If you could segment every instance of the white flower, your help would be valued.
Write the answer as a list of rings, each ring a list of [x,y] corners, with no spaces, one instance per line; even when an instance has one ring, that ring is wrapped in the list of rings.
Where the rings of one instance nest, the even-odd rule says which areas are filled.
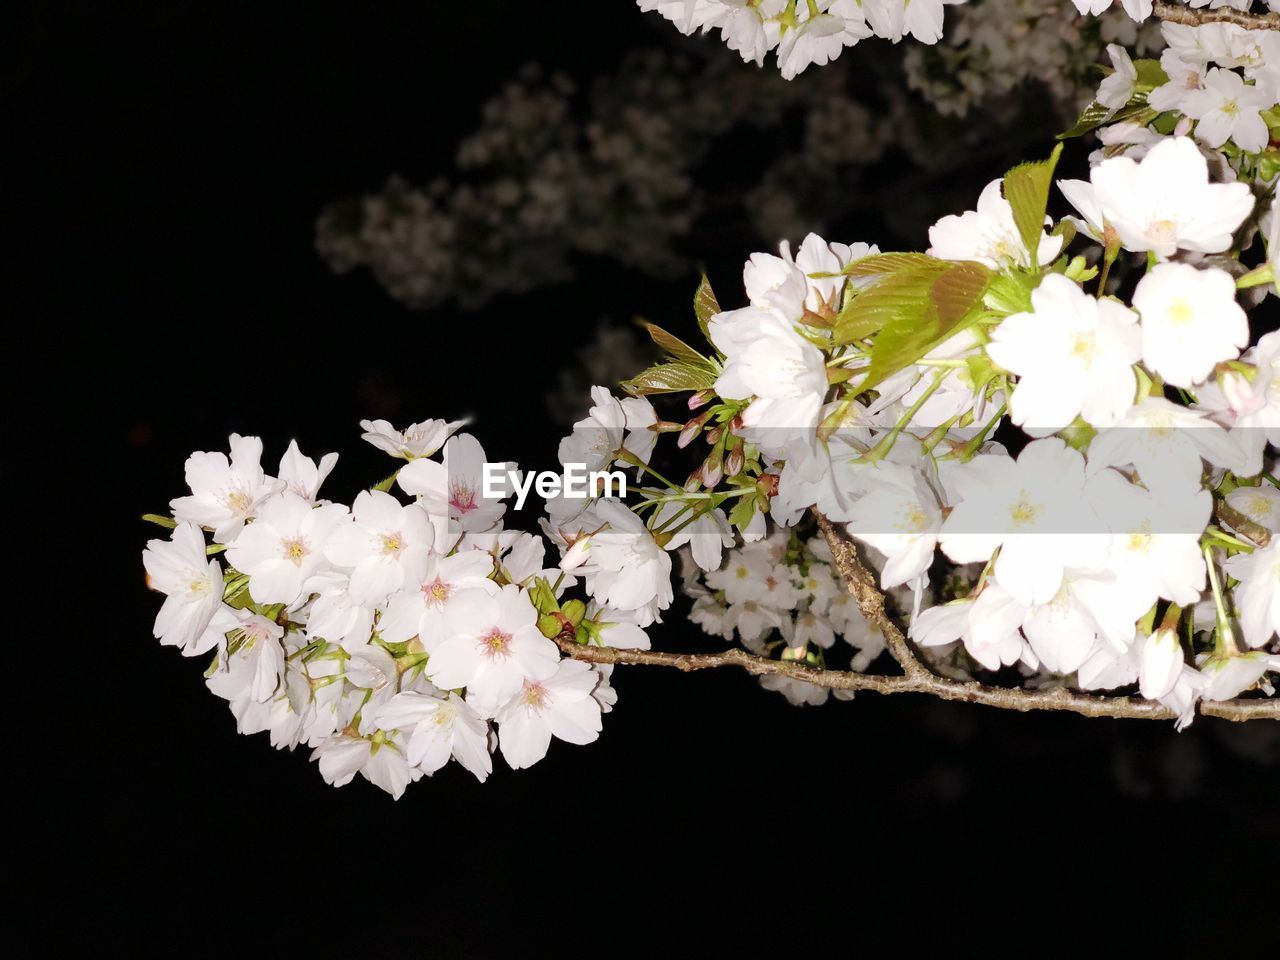
[[[1206,572],[1198,541],[1209,521],[1212,508],[1211,495],[1197,483],[1139,486],[1112,469],[1098,474],[1088,487],[1092,504],[1113,534],[1108,566],[1116,576],[1121,593],[1128,605],[1130,622],[1143,614],[1161,597],[1186,607],[1198,601],[1204,589]]]
[[[686,511],[673,525],[674,534],[664,547],[668,551],[674,551],[688,543],[691,548],[691,555],[698,566],[707,571],[714,570],[720,566],[723,550],[734,545],[735,539],[730,526],[722,510],[714,508],[697,515],[698,505],[691,508],[697,518],[690,521],[690,511]],[[670,520],[680,512],[680,506],[673,502],[661,506],[656,513],[660,522]]]
[[[583,464],[588,472],[601,470],[607,467],[623,445],[623,437],[626,426],[626,414],[621,402],[612,396],[607,388],[600,386],[592,386],[591,395],[594,402],[586,418],[575,423],[572,434],[561,441],[558,452],[561,464]]]
[[[929,229],[930,246],[927,254],[941,259],[962,261],[971,260],[980,262],[994,269],[1001,269],[1011,265],[1032,267],[1030,253],[1026,248],[1013,218],[1012,208],[1001,192],[1002,180],[993,180],[983,190],[979,197],[976,210],[944,217]],[[1063,245],[1063,236],[1041,235],[1037,251],[1037,265],[1048,265],[1056,258]],[[1046,225],[1052,222],[1046,217]]]
[[[738,52],[744,62],[754,62],[758,66],[762,65],[767,52],[777,46],[780,36],[781,26],[776,18],[786,4],[786,0],[763,0],[753,5],[743,0],[718,0],[728,12],[720,23],[722,37],[729,48]]]
[[[1230,138],[1243,150],[1252,153],[1266,149],[1269,137],[1267,126],[1260,113],[1274,104],[1273,97],[1259,87],[1247,85],[1239,74],[1231,70],[1213,68],[1208,71],[1201,88],[1190,92],[1182,99],[1181,111],[1197,121],[1195,136],[1209,147],[1218,148]]]
[[[315,505],[293,492],[287,491],[263,503],[254,522],[248,524],[227,547],[227,558],[235,568],[250,577],[249,590],[254,601],[260,604],[294,604],[299,598],[308,579],[325,565],[324,547],[333,531],[347,519],[347,507],[337,504]]]
[[[798,25],[782,34],[778,52],[778,60],[782,78],[790,80],[812,63],[822,66],[836,59],[845,47],[854,45],[861,39],[872,35],[864,19],[862,9],[855,0],[818,0],[817,4],[801,4],[796,7]]]
[[[828,649],[832,647],[835,641],[835,632],[832,624],[823,617],[810,610],[799,613],[796,617],[794,633],[791,641],[793,646],[800,647],[811,644],[824,649]]]
[[[1117,44],[1108,44],[1107,51],[1115,70],[1102,81],[1095,99],[1113,113],[1127,105],[1133,94],[1137,79],[1136,69],[1127,51]]]
[[[233,701],[241,697],[246,697],[256,703],[263,703],[270,699],[280,685],[285,673],[285,658],[281,640],[284,634],[283,628],[262,616],[241,611],[241,615],[230,631],[228,647],[220,652],[216,671],[205,680],[209,689],[222,698]]]
[[[673,598],[671,583],[671,561],[638,517],[623,505],[615,501],[601,501],[598,506],[598,516],[609,525],[593,535],[587,561],[581,569],[586,578],[587,589],[598,602],[611,608],[634,613],[638,627],[645,627],[656,620],[659,612],[669,606]]]
[[[194,452],[185,463],[185,477],[193,495],[172,500],[170,505],[176,518],[213,529],[214,542],[225,542],[234,537],[261,502],[279,489],[279,483],[265,476],[261,467],[262,443],[260,439],[232,434],[230,438],[230,459],[221,452]]]
[[[1032,293],[1032,312],[1011,315],[993,331],[986,351],[997,364],[1020,376],[1009,403],[1013,422],[1026,428],[1030,433],[1049,432],[1066,427],[1078,416],[1094,426],[1112,426],[1133,405],[1137,383],[1132,367],[1141,354],[1141,336],[1134,313],[1113,300],[1090,297],[1065,276],[1050,273]]]
[[[1123,8],[1131,19],[1140,23],[1150,17],[1153,9],[1153,0],[1121,0]],[[1113,5],[1114,0],[1071,0],[1081,14],[1099,15],[1108,11]]]
[[[469,591],[477,588],[491,595],[498,587],[489,577],[494,571],[494,560],[490,554],[476,550],[464,550],[448,557],[430,556],[420,584],[395,594],[391,597],[379,622],[379,632],[385,640],[399,643],[417,636],[429,654],[446,638],[446,614],[450,606]]]
[[[729,604],[737,604],[762,599],[764,592],[764,581],[772,566],[763,551],[756,549],[741,549],[732,552],[724,568],[708,573],[705,581],[712,589],[723,591]]]
[[[467,701],[481,717],[493,717],[500,707],[518,693],[525,679],[544,679],[553,673],[559,660],[558,647],[540,633],[537,626],[537,613],[526,594],[514,585],[507,585],[491,596],[480,590],[469,590],[448,607],[445,614],[446,638],[431,655],[426,666],[427,676],[441,689],[467,689]]]
[[[587,663],[565,658],[551,675],[541,678],[526,678],[519,690],[498,714],[499,747],[505,760],[514,770],[528,767],[545,757],[552,736],[576,744],[587,744],[597,739],[602,726],[600,704],[591,696],[600,678]]]
[[[1236,358],[1249,340],[1248,318],[1235,299],[1235,283],[1230,274],[1215,268],[1200,270],[1187,264],[1163,263],[1150,270],[1138,284],[1131,301],[1141,317],[1143,362],[1155,373],[1174,386],[1189,387],[1207,378],[1216,364]]]
[[[511,483],[505,480],[494,485],[501,491],[494,497],[485,497],[484,472],[487,460],[480,442],[471,434],[460,434],[449,439],[444,447],[443,463],[424,458],[414,459],[398,472],[397,481],[403,490],[421,498],[421,506],[431,517],[439,539],[444,540],[446,533],[486,531],[494,527],[506,511],[502,499],[512,492]],[[514,463],[504,463],[500,473],[518,472]]]
[[[1114,582],[1108,576],[1080,571],[1066,571],[1057,592],[1046,602],[1033,605],[1027,612],[1022,625],[1025,636],[1044,669],[1059,674],[1076,672],[1086,661],[1101,637],[1109,634],[1102,624],[1120,621],[1127,615],[1123,598],[1114,588]],[[1131,618],[1128,622],[1127,636],[1119,639],[1117,645],[1131,638],[1135,624]]]
[[[1020,631],[1028,611],[1026,606],[1019,603],[995,582],[989,580],[975,599],[965,599],[927,609],[914,618],[909,631],[912,638],[925,647],[943,646],[961,639],[967,652],[986,669],[994,670],[1022,661],[1036,666],[1038,662]]]
[[[1139,679],[1140,694],[1147,699],[1159,700],[1172,692],[1186,664],[1176,631],[1167,629],[1160,629],[1147,636],[1142,643]]]
[[[278,479],[283,484],[285,489],[310,502],[316,501],[320,487],[338,461],[338,453],[330,453],[323,456],[319,464],[302,454],[295,440],[291,440],[286,453],[280,462]]]
[[[1247,644],[1254,649],[1266,645],[1280,628],[1280,537],[1273,536],[1268,546],[1249,553],[1236,554],[1224,563],[1225,572],[1240,581],[1235,590],[1237,610],[1242,633]]]
[[[1268,671],[1280,671],[1280,656],[1270,656],[1259,651],[1237,656],[1222,656],[1210,655],[1199,664],[1204,683],[1202,694],[1205,699],[1219,701],[1234,699],[1241,693],[1255,686]]]
[[[324,741],[313,752],[311,760],[317,761],[322,777],[329,783],[338,787],[347,785],[358,772],[365,778],[398,800],[412,778],[407,761],[396,745],[386,740],[361,737],[339,736]]]
[[[399,590],[407,583],[420,583],[427,570],[433,539],[432,527],[426,513],[416,505],[404,506],[391,495],[380,491],[362,491],[353,503],[350,522],[333,531],[324,546],[324,554],[331,563],[351,570],[349,591],[352,601],[358,604],[380,603],[391,593]]]
[[[625,425],[627,432],[622,446],[642,462],[648,463],[659,434],[652,428],[658,423],[657,414],[651,402],[645,397],[628,397],[620,400],[625,416]]]
[[[1241,449],[1244,461],[1232,468],[1241,476],[1255,476],[1262,470],[1264,450],[1267,444],[1280,445],[1280,332],[1273,332],[1263,336],[1243,359],[1254,367],[1251,377],[1235,369],[1224,371],[1216,381],[1199,386],[1197,394],[1201,407],[1231,427],[1231,435]]]
[[[1202,88],[1205,76],[1205,65],[1201,62],[1184,60],[1174,48],[1168,48],[1161,54],[1160,63],[1162,69],[1168,78],[1168,82],[1154,89],[1149,93],[1147,101],[1149,107],[1159,112],[1172,111],[1183,112],[1182,107],[1190,93]]]
[[[941,528],[940,543],[943,550],[956,563],[987,562],[998,548],[1000,552],[994,568],[996,580],[1019,602],[1026,605],[1049,603],[1061,589],[1065,568],[1095,568],[1106,546],[1106,536],[1100,535],[1101,523],[1085,495],[1084,458],[1055,437],[1029,443],[1016,461],[1006,456],[980,455],[950,474],[948,482],[959,499]]]
[[[376,722],[384,729],[399,729],[407,734],[406,759],[409,764],[431,774],[442,768],[451,756],[481,782],[492,772],[492,763],[488,747],[488,724],[475,713],[460,696],[451,692],[444,698],[411,691],[397,694],[377,711]]]
[[[887,589],[909,582],[926,573],[932,561],[942,520],[941,506],[936,494],[919,470],[892,464],[882,464],[876,472],[876,481],[867,494],[855,501],[849,515],[848,533],[883,553],[887,559],[880,577],[882,588]]]
[[[1234,469],[1242,462],[1241,452],[1225,430],[1208,420],[1203,412],[1191,410],[1160,397],[1145,397],[1111,428],[1099,432],[1089,446],[1088,469],[1093,473],[1110,466],[1121,467],[1133,465],[1146,487],[1173,486],[1179,488],[1199,485],[1204,471],[1202,458],[1219,467]]]
[[[225,618],[217,616],[222,607],[223,581],[220,565],[207,556],[204,536],[194,524],[184,521],[177,524],[170,540],[150,540],[142,556],[150,588],[167,595],[155,620],[154,635],[162,644],[177,646],[186,655],[199,655],[213,648],[232,624],[222,624]]]
[[[442,420],[430,420],[410,425],[405,431],[396,431],[389,422],[384,420],[363,421],[359,425],[366,431],[361,438],[394,457],[407,460],[431,456],[439,450],[454,431],[465,424],[465,420],[449,422]]]
[[[1124,248],[1134,252],[1150,251],[1167,258],[1179,249],[1213,253],[1229,249],[1234,232],[1251,212],[1255,201],[1246,183],[1214,184],[1209,182],[1207,162],[1193,142],[1183,136],[1160,141],[1139,163],[1128,157],[1117,157],[1103,161],[1090,171],[1096,202],[1108,224],[1114,227]]]
[[[349,592],[350,576],[339,571],[329,570],[314,575],[305,589],[316,596],[307,615],[308,633],[351,651],[365,645],[371,636],[375,612],[371,604],[354,602]]]
[[[603,645],[619,649],[650,649],[650,640],[644,630],[635,624],[630,613],[602,607],[593,602],[588,607],[586,618],[596,623],[600,630],[600,638]]]
[[[751,307],[719,314],[709,322],[710,339],[726,357],[726,364],[715,386],[719,395],[729,400],[754,398],[742,415],[742,436],[770,456],[785,457],[797,448],[812,447],[828,382],[824,356],[814,345],[800,336],[791,324],[774,313]]]

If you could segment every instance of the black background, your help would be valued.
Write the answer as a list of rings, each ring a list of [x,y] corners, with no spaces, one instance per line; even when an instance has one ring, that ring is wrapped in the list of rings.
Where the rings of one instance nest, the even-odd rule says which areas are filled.
[[[673,30],[622,0],[560,4],[439,2],[387,4],[61,6],[6,30],[10,145],[33,161],[6,191],[17,210],[6,268],[19,303],[8,330],[5,480],[18,521],[9,550],[10,690],[31,702],[9,717],[10,775],[24,785],[21,813],[10,813],[10,840],[23,854],[12,869],[40,953],[68,937],[94,947],[261,954],[464,955],[604,951],[644,942],[665,951],[721,953],[725,932],[787,946],[830,936],[840,950],[861,949],[874,935],[971,947],[1029,929],[1012,943],[1090,945],[1106,933],[1208,940],[1224,921],[1260,947],[1275,904],[1276,736],[1204,719],[1179,736],[1167,725],[998,712],[900,697],[795,709],[736,672],[687,676],[635,669],[615,678],[621,699],[596,745],[554,744],[546,761],[520,774],[500,768],[485,786],[455,767],[413,786],[397,804],[362,780],[334,791],[305,758],[235,734],[231,713],[202,687],[201,666],[150,638],[158,598],[144,591],[139,554],[151,531],[135,518],[182,493],[182,462],[191,449],[222,449],[231,430],[264,436],[271,466],[293,436],[308,454],[343,453],[327,492],[343,499],[387,470],[380,454],[358,441],[357,420],[380,415],[398,422],[470,414],[490,456],[546,466],[558,435],[537,399],[599,318],[645,314],[687,334],[693,276],[657,283],[609,263],[584,263],[577,281],[466,313],[447,307],[416,314],[391,301],[366,275],[335,277],[313,251],[313,219],[328,200],[378,188],[392,171],[423,179],[449,164],[456,141],[475,126],[479,105],[529,59],[588,79],[634,47],[674,42]],[[729,239],[702,257],[723,291],[734,291],[749,241]],[[667,650],[706,643],[675,609],[655,638]],[[841,239],[877,239],[853,223]]]

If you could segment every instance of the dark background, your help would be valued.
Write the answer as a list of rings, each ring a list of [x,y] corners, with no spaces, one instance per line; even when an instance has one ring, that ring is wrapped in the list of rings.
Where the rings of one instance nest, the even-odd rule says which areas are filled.
[[[615,677],[621,700],[594,746],[556,744],[532,771],[498,770],[485,786],[453,766],[394,802],[362,780],[334,791],[305,758],[235,734],[231,713],[201,685],[202,666],[151,639],[158,598],[145,592],[138,555],[152,531],[135,518],[182,493],[182,462],[191,449],[223,449],[229,431],[261,434],[271,466],[294,436],[307,454],[342,451],[327,492],[344,499],[387,470],[380,454],[358,441],[358,419],[381,415],[399,423],[471,413],[490,456],[546,466],[559,433],[538,400],[600,318],[643,314],[688,335],[693,276],[654,282],[609,262],[584,262],[576,281],[464,313],[449,306],[416,314],[394,302],[365,274],[337,278],[313,251],[313,220],[328,200],[378,188],[392,171],[423,180],[447,165],[483,101],[529,59],[588,79],[633,47],[677,42],[671,28],[624,0],[552,7],[534,3],[438,4],[68,5],[22,19],[9,34],[5,89],[12,147],[32,162],[6,191],[17,212],[6,271],[19,304],[8,325],[5,483],[19,523],[10,542],[11,690],[33,703],[10,719],[11,772],[25,789],[10,831],[25,918],[41,953],[68,937],[94,947],[261,953],[392,956],[584,952],[650,942],[681,954],[716,949],[725,931],[794,947],[830,935],[847,949],[876,934],[965,946],[1035,930],[1022,944],[1095,942],[1100,928],[1192,943],[1228,919],[1251,941],[1274,903],[1277,824],[1276,732],[1202,720],[1180,736],[1165,724],[1012,714],[902,697],[796,709],[737,672],[687,676],[636,669]],[[729,236],[702,257],[729,302],[752,240]],[[706,642],[676,609],[654,637],[667,650]],[[849,224],[839,238],[875,240],[874,224]],[[567,10],[591,8],[587,29],[569,24]]]

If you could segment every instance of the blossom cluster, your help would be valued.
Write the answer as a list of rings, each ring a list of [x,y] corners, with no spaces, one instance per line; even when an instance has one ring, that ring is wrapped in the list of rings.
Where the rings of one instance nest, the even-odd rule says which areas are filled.
[[[822,66],[839,57],[842,51],[873,35],[897,43],[908,35],[926,44],[936,43],[942,36],[944,3],[961,3],[965,0],[757,0],[748,3],[737,0],[637,0],[640,10],[655,11],[675,25],[683,34],[719,29],[726,45],[740,55],[744,61],[762,65],[767,54],[775,49],[779,70],[784,79],[791,79],[812,64]]]
[[[383,483],[362,492],[348,505],[321,499],[318,491],[338,458],[331,453],[316,463],[291,443],[274,477],[264,473],[260,439],[232,435],[229,452],[194,452],[185,465],[190,494],[172,501],[172,518],[153,518],[173,529],[170,540],[151,540],[142,556],[151,588],[167,595],[155,623],[155,636],[189,656],[214,654],[205,679],[211,692],[228,701],[241,734],[267,731],[276,748],[311,747],[324,779],[342,786],[358,773],[398,798],[408,783],[454,760],[482,781],[490,774],[494,749],[515,769],[543,758],[553,737],[579,744],[594,742],[615,699],[607,668],[562,658],[552,638],[567,624],[615,647],[648,647],[645,631],[607,608],[558,599],[576,580],[559,570],[544,570],[545,544],[539,536],[503,529],[504,503],[482,491],[483,449],[473,435],[453,433],[461,424],[435,420],[397,431],[384,421],[364,422],[366,440],[405,463],[390,479],[413,500],[405,504]]]
[[[1045,197],[1032,220],[1008,198],[1038,174],[1047,192],[1051,163],[990,183],[971,211],[941,219],[930,232],[929,254],[889,254],[807,238],[798,253],[755,254],[743,270],[750,306],[710,317],[707,329],[720,357],[712,390],[736,405],[737,434],[760,450],[778,485],[768,509],[775,522],[789,524],[814,507],[882,557],[882,587],[907,586],[922,599],[939,552],[967,584],[955,601],[912,612],[910,634],[922,648],[948,647],[986,671],[1016,666],[1038,683],[1067,681],[1081,690],[1108,690],[1134,684],[1190,721],[1197,699],[1231,699],[1280,668],[1275,637],[1280,620],[1280,491],[1270,470],[1280,431],[1280,392],[1275,391],[1280,332],[1254,338],[1236,288],[1272,282],[1278,249],[1274,198],[1261,267],[1230,272],[1215,262],[1262,204],[1246,181],[1212,182],[1202,148],[1187,137],[1169,136],[1152,145],[1141,162],[1122,156],[1100,160],[1087,181],[1061,181],[1082,237],[1095,242],[1099,266],[1063,255],[1069,231],[1044,216]],[[1104,293],[1107,269],[1124,253],[1142,254],[1146,267],[1126,301]],[[955,332],[904,344],[929,314],[909,310],[916,299],[951,317]],[[1016,455],[990,437],[1007,423],[1025,436]]]
[[[803,540],[792,531],[775,528],[769,536],[736,546],[716,568],[706,573],[695,563],[685,564],[682,589],[693,601],[689,617],[709,634],[727,641],[737,640],[748,650],[762,656],[770,656],[824,668],[840,639],[850,647],[849,667],[864,672],[885,648],[885,639],[880,629],[866,620],[834,568],[829,546],[821,536]],[[760,677],[762,687],[780,692],[795,705],[817,705],[826,701],[828,689],[779,675]],[[848,696],[844,691],[836,691],[837,697]]]

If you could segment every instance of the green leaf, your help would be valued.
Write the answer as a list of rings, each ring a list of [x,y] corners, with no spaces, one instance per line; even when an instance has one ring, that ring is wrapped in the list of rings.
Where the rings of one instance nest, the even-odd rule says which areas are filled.
[[[923,307],[915,314],[904,312],[893,317],[880,331],[871,349],[871,362],[866,378],[857,386],[860,392],[870,388],[917,360],[979,316],[982,299],[993,273],[983,265],[972,262],[956,262],[949,264],[929,282],[923,297]],[[914,296],[921,280],[917,275],[909,292]]]
[[[991,279],[984,297],[984,305],[994,313],[1005,315],[1032,311],[1031,293],[1038,283],[1039,277],[1034,274],[1019,271],[1014,273],[1000,274]]]
[[[855,261],[845,268],[845,273],[852,277],[864,277],[885,275],[907,269],[935,265],[940,262],[926,254],[914,252],[891,252],[871,255]]]
[[[710,340],[708,329],[708,324],[711,318],[721,312],[717,299],[713,291],[708,278],[704,272],[701,277],[693,302],[695,317],[704,335]]]
[[[621,387],[632,396],[645,396],[654,394],[700,390],[712,388],[717,378],[716,370],[706,362],[700,364],[679,360],[653,366],[639,375],[621,383]]]
[[[728,520],[731,525],[740,530],[745,530],[753,518],[756,510],[756,495],[748,495],[740,497],[730,510],[728,516]]]
[[[934,281],[946,267],[946,262],[927,257],[921,262],[913,259],[910,263],[854,296],[837,317],[833,332],[837,344],[848,344],[876,334],[887,325],[923,315],[928,305],[928,295]]]
[[[176,528],[177,524],[175,520],[169,517],[149,513],[141,516],[142,520],[168,529],[172,529]]]
[[[1049,193],[1052,183],[1053,173],[1062,150],[1062,144],[1058,143],[1048,160],[1021,164],[1009,171],[1003,179],[1003,192],[1012,209],[1013,217],[1024,246],[1029,255],[1029,268],[1037,265],[1037,249],[1044,225]]]
[[[652,323],[641,321],[640,325],[646,330],[654,342],[667,354],[674,359],[681,359],[696,363],[708,364],[708,360],[696,350],[674,335]]]
[[[1131,105],[1140,94],[1145,105],[1146,95],[1150,90],[1169,82],[1169,78],[1158,60],[1142,58],[1133,61],[1136,72],[1135,94],[1130,101]]]

